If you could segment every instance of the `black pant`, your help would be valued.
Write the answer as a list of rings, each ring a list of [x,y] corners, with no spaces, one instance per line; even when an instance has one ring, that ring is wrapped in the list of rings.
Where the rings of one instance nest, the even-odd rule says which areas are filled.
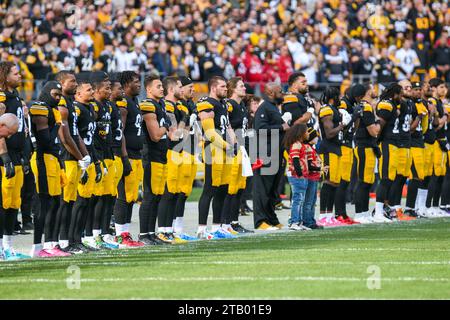
[[[24,175],[24,182],[21,193],[22,201],[21,207],[22,223],[32,223],[32,213],[33,201],[36,201],[37,194],[36,191],[36,185],[33,173],[30,171],[28,174]]]
[[[280,223],[275,212],[275,205],[278,199],[278,195],[277,190],[280,180],[283,176],[282,166],[281,165],[278,171],[275,175],[261,175],[261,169],[255,170],[253,178],[253,201],[254,223],[256,229],[264,222],[265,222],[271,225],[276,225]]]

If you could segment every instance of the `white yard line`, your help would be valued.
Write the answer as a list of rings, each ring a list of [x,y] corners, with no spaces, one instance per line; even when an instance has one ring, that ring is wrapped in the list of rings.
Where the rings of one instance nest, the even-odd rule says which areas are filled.
[[[80,281],[88,283],[109,282],[213,282],[217,281],[221,282],[240,281],[245,281],[252,282],[256,281],[273,282],[281,282],[285,281],[294,282],[308,281],[313,282],[367,282],[367,278],[349,277],[317,277],[313,276],[283,277],[254,277],[244,276],[240,277],[234,276],[232,277],[151,277],[129,278],[81,278]],[[450,282],[450,278],[417,277],[403,277],[395,278],[381,277],[379,281],[386,282]],[[0,279],[0,284],[38,283],[66,283],[66,279],[33,278],[26,278],[24,279]]]

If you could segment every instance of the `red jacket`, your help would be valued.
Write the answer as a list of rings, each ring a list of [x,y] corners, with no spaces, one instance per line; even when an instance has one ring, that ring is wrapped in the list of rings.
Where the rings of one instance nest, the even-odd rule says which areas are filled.
[[[294,72],[294,66],[292,60],[290,56],[280,56],[278,59],[278,72],[280,76],[280,79],[282,83],[287,83],[288,81],[289,76]]]

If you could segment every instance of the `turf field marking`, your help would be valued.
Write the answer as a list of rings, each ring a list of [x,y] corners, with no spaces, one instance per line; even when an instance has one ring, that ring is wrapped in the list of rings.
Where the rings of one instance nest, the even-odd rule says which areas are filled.
[[[228,281],[263,281],[270,282],[291,281],[332,282],[337,282],[341,281],[346,282],[366,282],[368,278],[348,277],[317,277],[313,276],[283,277],[253,277],[245,276],[239,277],[233,276],[235,277],[153,277],[131,278],[84,278],[80,279],[80,282],[92,283],[103,282],[153,282],[157,281],[164,282],[213,282],[217,281],[221,282]],[[384,278],[380,281],[385,282],[450,282],[450,278],[415,277]],[[36,283],[66,283],[66,279],[33,278],[27,278],[25,279],[0,279],[1,284]]]
[[[151,261],[133,262],[121,261],[99,262],[90,262],[83,260],[75,261],[70,259],[70,264],[75,264],[79,266],[139,266],[151,264],[156,265],[234,265],[378,265],[376,264],[385,265],[450,265],[450,261],[377,261],[367,262],[363,261],[359,262],[343,261],[294,261],[225,261],[201,261],[197,262],[193,261]],[[28,262],[28,263],[0,265],[0,270],[13,269],[17,269],[22,266],[27,267],[32,263]],[[54,261],[51,265],[58,265],[67,266],[69,261]]]

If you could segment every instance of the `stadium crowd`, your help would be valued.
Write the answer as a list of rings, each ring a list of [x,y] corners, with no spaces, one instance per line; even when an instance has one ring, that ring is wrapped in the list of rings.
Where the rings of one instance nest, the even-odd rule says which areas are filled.
[[[381,6],[361,1],[344,2],[298,1],[213,2],[200,1],[114,1],[76,2],[75,6],[62,2],[40,4],[13,0],[5,6],[1,32],[0,93],[0,145],[1,182],[0,243],[1,259],[14,260],[36,257],[61,257],[101,250],[184,243],[201,239],[235,238],[239,233],[252,233],[239,223],[239,209],[246,185],[252,184],[254,228],[262,231],[283,229],[275,211],[280,196],[279,185],[286,174],[292,191],[292,205],[288,228],[299,231],[359,224],[414,220],[418,218],[448,217],[450,213],[450,143],[448,82],[450,67],[448,28],[449,11],[446,2],[429,3],[385,1]],[[192,190],[199,159],[204,167],[205,177],[198,205],[198,228],[195,237],[182,232],[185,203]],[[23,225],[34,229],[31,256],[14,251],[13,236],[19,210]],[[131,217],[142,186],[143,194],[139,209],[139,233],[135,241],[130,233]],[[351,181],[356,181],[353,218],[347,214],[346,195],[353,192]],[[194,80],[207,82],[207,95],[197,98]],[[370,189],[376,192],[375,209],[369,210]],[[318,189],[320,213],[316,222],[315,211]],[[210,207],[213,213],[212,227],[206,226]],[[320,100],[309,94],[314,87],[320,92]],[[252,94],[255,85],[264,93],[262,97]],[[402,190],[407,186],[406,204],[402,206]],[[41,80],[39,87],[27,80]],[[376,171],[380,183],[375,185]]]

